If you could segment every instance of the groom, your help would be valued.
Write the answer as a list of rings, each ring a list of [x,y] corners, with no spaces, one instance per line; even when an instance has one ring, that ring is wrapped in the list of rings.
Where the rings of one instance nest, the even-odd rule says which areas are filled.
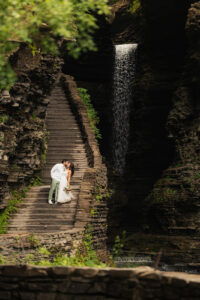
[[[58,191],[61,178],[63,172],[68,165],[68,162],[65,158],[64,160],[63,158],[62,163],[55,164],[51,170],[51,176],[52,180],[50,189],[49,193],[48,202],[49,204],[53,204],[52,199],[54,191],[55,193],[55,203],[57,203]]]

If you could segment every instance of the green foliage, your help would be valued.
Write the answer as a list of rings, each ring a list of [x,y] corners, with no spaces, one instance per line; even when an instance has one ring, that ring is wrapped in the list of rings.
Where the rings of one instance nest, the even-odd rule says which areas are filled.
[[[99,119],[98,115],[93,106],[91,102],[91,99],[89,94],[88,93],[87,89],[82,88],[78,88],[78,90],[79,94],[83,101],[86,107],[89,119],[90,119],[90,124],[93,129],[93,130],[95,134],[95,138],[96,136],[97,141],[102,138],[102,137],[98,128],[97,127],[98,123],[99,125]]]
[[[112,249],[112,256],[115,257],[120,256],[122,253],[124,246],[126,238],[126,232],[124,229],[122,232],[121,238],[120,235],[118,235],[115,237],[115,241],[113,246]]]
[[[31,184],[31,186],[38,186],[42,185],[42,182],[40,177],[39,176],[35,176],[37,177],[32,178],[30,182]]]
[[[40,245],[40,240],[36,235],[35,237],[34,233],[31,233],[28,238],[28,242],[30,243],[32,247],[39,247]]]
[[[48,146],[48,138],[50,133],[45,129],[42,143],[41,155],[40,159],[41,157],[41,161],[42,167],[46,162],[46,158]]]
[[[132,2],[130,9],[128,10],[133,14],[135,14],[141,6],[140,0],[133,0],[133,4]]]
[[[48,256],[50,255],[50,253],[45,247],[41,247],[38,249],[38,253],[43,255]]]
[[[44,164],[45,164],[46,160],[46,153],[42,153],[41,156],[41,163]]]
[[[32,186],[36,186],[41,185],[41,179],[38,177],[36,177],[31,179],[30,183],[27,187],[22,190],[18,191],[14,190],[12,193],[12,197],[11,198],[8,202],[8,204],[6,208],[0,216],[0,234],[5,234],[7,231],[8,222],[12,214],[17,212],[18,207],[17,209],[18,204],[22,202],[22,201],[26,196],[26,194],[31,187]]]
[[[5,257],[0,254],[0,264],[5,264],[6,262],[6,261]]]
[[[102,187],[99,185],[97,185],[95,193],[95,201],[98,202],[102,200],[103,199],[110,199],[112,196],[114,192],[114,190],[113,189],[109,189],[105,192],[103,192]]]
[[[9,89],[12,85],[15,79],[15,75],[8,62],[7,56],[15,50],[19,42],[23,42],[28,43],[34,56],[39,52],[58,54],[58,37],[62,37],[68,40],[67,47],[70,54],[77,58],[82,51],[93,50],[97,50],[91,35],[97,27],[96,19],[93,13],[100,14],[109,14],[109,9],[107,5],[107,0],[50,0],[8,0],[1,3],[0,17],[1,21],[0,26],[0,76],[1,88],[5,88]]]
[[[93,216],[97,214],[97,210],[95,209],[91,209],[90,212],[91,216]]]
[[[0,216],[0,234],[5,234],[7,231],[8,221],[13,213],[17,212],[17,204],[21,202],[23,198],[24,198],[27,191],[27,189],[24,190],[19,192],[20,191],[13,191],[12,193],[12,197],[11,201],[10,199],[6,208]]]
[[[113,262],[112,257],[103,257],[109,260],[105,264],[93,248],[92,241],[91,228],[92,230],[91,224],[88,224],[82,241],[79,245],[78,248],[74,248],[74,255],[71,256],[67,255],[60,249],[53,248],[50,250],[43,246],[40,246],[40,240],[33,233],[29,236],[27,240],[31,245],[32,247],[36,248],[34,252],[25,256],[24,258],[18,256],[19,253],[13,253],[14,257],[11,255],[7,257],[0,256],[0,264],[8,264],[12,261],[13,264],[19,263],[22,264],[29,264],[43,266],[85,266],[101,268],[101,267],[114,266]],[[21,246],[21,241],[19,237],[16,237],[16,242]]]
[[[4,140],[3,136],[0,136],[0,142],[3,142]]]
[[[37,118],[36,114],[33,113],[32,116],[32,118],[35,122],[37,119]]]
[[[200,179],[200,173],[196,173],[195,176],[196,181],[198,179]]]
[[[150,199],[152,204],[154,204],[164,202],[173,202],[178,195],[178,191],[170,188],[162,188],[158,189],[154,188],[153,190],[147,198],[147,200]]]
[[[9,120],[9,116],[7,115],[3,115],[1,116],[0,117],[0,123],[5,123]]]

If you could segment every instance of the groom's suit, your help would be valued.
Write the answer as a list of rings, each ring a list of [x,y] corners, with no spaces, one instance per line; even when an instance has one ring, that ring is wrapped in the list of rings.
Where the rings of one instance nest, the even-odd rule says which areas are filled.
[[[52,181],[49,193],[49,196],[48,201],[52,201],[52,199],[54,191],[55,191],[55,203],[57,203],[58,191],[61,178],[62,174],[65,169],[64,165],[61,163],[57,163],[59,164],[54,165],[52,169],[51,170],[51,175]]]

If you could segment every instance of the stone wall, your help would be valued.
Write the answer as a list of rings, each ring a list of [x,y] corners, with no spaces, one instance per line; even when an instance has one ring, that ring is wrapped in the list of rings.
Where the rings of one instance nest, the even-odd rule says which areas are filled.
[[[9,198],[9,189],[12,190],[21,186],[29,179],[34,176],[35,172],[40,170],[42,166],[42,161],[41,154],[44,154],[46,145],[45,142],[46,135],[45,126],[45,118],[46,108],[49,101],[48,96],[55,81],[61,65],[61,60],[52,56],[41,56],[37,53],[34,57],[31,50],[27,45],[21,44],[20,48],[14,53],[10,59],[13,68],[17,75],[17,81],[9,92],[4,90],[0,94],[0,208],[4,208]]]
[[[14,235],[12,234],[8,234],[0,235],[0,256],[5,258],[8,263],[12,263],[12,259],[15,259],[15,263],[26,260],[29,255],[34,255],[34,260],[38,261],[44,257],[39,253],[38,249],[43,247],[52,253],[57,253],[61,250],[68,255],[74,255],[76,250],[80,244],[83,238],[84,228],[74,228],[67,231],[63,231],[56,233],[47,233],[41,234],[43,233],[35,234],[31,233]]]
[[[45,299],[52,300],[60,300],[64,299],[73,300],[102,300],[107,299],[111,300],[118,299],[142,300],[153,299],[161,300],[165,299],[167,300],[178,299],[187,300],[185,299],[196,300],[200,298],[200,276],[196,275],[189,275],[184,273],[160,272],[148,267],[141,267],[133,269],[129,268],[104,268],[100,269],[83,267],[34,267],[24,265],[20,266],[0,266],[0,300],[18,299],[41,300]]]
[[[75,115],[79,124],[85,144],[89,166],[85,173],[82,181],[77,210],[76,219],[74,224],[75,228],[82,228],[90,222],[94,245],[96,249],[106,249],[107,231],[107,209],[108,211],[106,200],[104,196],[107,190],[107,168],[102,162],[102,157],[99,150],[99,147],[89,120],[86,108],[78,93],[76,84],[72,77],[68,75],[63,75],[61,78],[62,85],[70,102],[73,112]],[[95,196],[97,193],[101,193],[101,201],[97,202]]]

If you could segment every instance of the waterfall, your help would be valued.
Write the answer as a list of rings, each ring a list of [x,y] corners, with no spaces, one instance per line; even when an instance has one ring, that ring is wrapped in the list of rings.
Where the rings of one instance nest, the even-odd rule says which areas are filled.
[[[114,168],[119,174],[123,174],[126,162],[126,156],[128,148],[129,131],[130,123],[129,114],[130,116],[130,104],[132,97],[132,87],[134,78],[135,70],[135,58],[136,54],[137,44],[123,44],[121,45],[115,45],[114,77],[113,80],[113,97],[112,102],[113,124],[113,140],[112,144],[113,150],[113,158]]]

